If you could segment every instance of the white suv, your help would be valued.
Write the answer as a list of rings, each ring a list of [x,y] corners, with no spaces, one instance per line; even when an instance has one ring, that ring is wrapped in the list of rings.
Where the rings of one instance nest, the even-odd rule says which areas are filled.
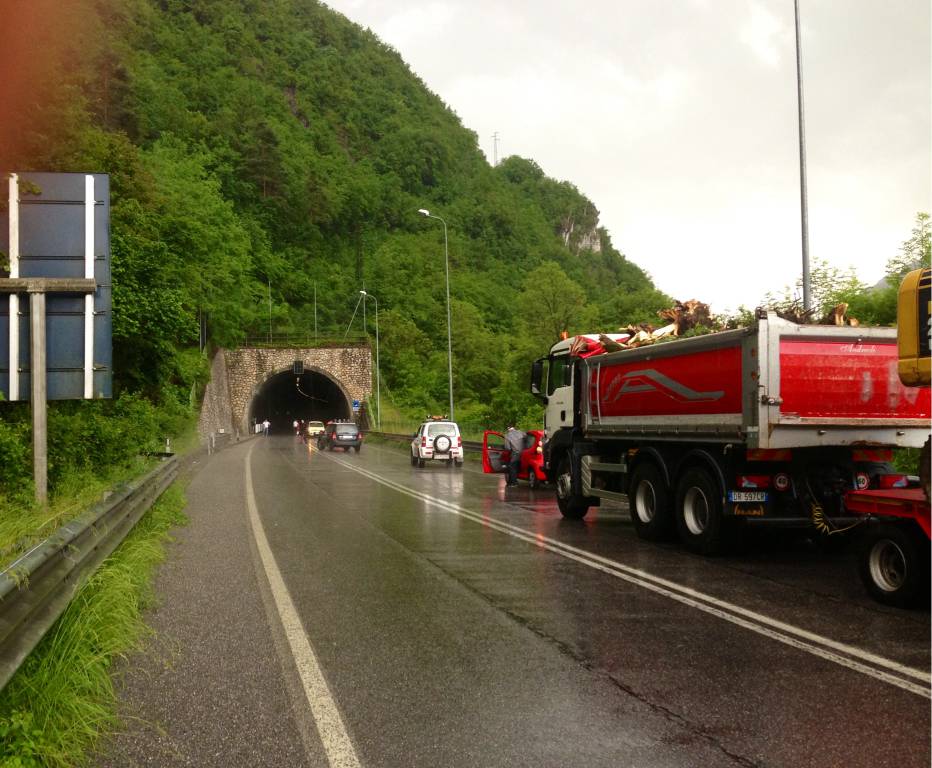
[[[433,459],[448,462],[450,466],[462,467],[463,457],[462,438],[457,424],[451,421],[431,420],[421,424],[411,444],[410,459],[412,466],[424,467],[425,461]]]

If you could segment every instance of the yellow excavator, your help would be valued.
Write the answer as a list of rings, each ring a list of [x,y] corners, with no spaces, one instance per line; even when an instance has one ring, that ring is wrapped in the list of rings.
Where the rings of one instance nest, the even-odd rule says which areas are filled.
[[[932,328],[932,271],[926,268],[916,270],[906,275],[899,289],[897,312],[898,329],[899,377],[905,386],[930,386],[930,335]],[[920,454],[920,483],[928,500],[930,492],[930,441],[927,441]]]

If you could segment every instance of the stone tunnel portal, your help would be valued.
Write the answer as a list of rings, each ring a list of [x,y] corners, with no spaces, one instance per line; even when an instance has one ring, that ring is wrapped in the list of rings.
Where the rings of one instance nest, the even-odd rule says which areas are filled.
[[[274,374],[263,383],[253,398],[249,410],[250,426],[267,418],[271,423],[270,430],[275,433],[291,433],[294,420],[317,420],[325,422],[331,419],[352,419],[352,405],[345,393],[335,381],[323,373],[305,369],[305,373],[299,376],[290,371]]]

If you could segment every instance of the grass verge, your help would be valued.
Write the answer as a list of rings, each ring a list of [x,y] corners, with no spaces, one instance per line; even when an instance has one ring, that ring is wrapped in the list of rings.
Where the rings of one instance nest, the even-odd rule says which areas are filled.
[[[52,488],[48,507],[43,507],[23,496],[13,499],[0,495],[0,508],[5,512],[0,518],[0,566],[8,563],[101,500],[105,493],[122,484],[140,477],[159,464],[159,459],[145,456],[138,456],[105,470],[71,469],[63,474]],[[197,450],[200,441],[193,422],[173,442],[173,449],[179,455]]]
[[[143,612],[153,602],[152,577],[156,566],[163,560],[170,529],[185,522],[183,488],[177,483],[167,490],[117,549],[85,583],[67,609],[0,694],[0,767],[5,768],[61,767],[85,765],[98,738],[117,728],[116,697],[110,671],[114,661],[140,646],[149,631],[143,620]]]
[[[64,476],[54,490],[48,507],[43,507],[31,501],[21,500],[18,504],[14,502],[5,503],[6,513],[0,520],[0,564],[8,563],[24,551],[50,535],[62,525],[70,521],[102,499],[104,493],[123,483],[141,476],[154,467],[159,460],[140,457],[133,461],[113,469],[104,476],[100,476],[90,471],[73,470]]]

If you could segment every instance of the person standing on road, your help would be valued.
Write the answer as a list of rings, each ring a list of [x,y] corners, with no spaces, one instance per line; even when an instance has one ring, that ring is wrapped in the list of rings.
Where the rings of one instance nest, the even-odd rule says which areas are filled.
[[[266,418],[262,423],[263,430],[263,434],[266,438],[269,434],[270,423],[268,419]]]
[[[521,456],[524,449],[527,434],[517,429],[513,423],[508,428],[505,434],[505,442],[510,451],[510,458],[507,468],[507,479],[506,483],[509,487],[517,485],[517,476],[520,464]]]

